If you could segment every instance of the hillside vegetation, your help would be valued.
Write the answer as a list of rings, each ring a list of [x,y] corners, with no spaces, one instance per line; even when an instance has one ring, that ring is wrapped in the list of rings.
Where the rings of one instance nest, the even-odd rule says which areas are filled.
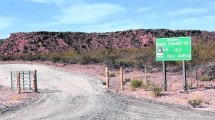
[[[51,52],[35,54],[35,55],[31,54],[9,55],[5,56],[1,56],[0,60],[4,61],[9,60],[20,60],[35,61],[33,60],[47,61],[58,62],[72,64],[94,64],[92,63],[101,64],[105,64],[109,66],[110,67],[119,68],[120,66],[141,69],[145,67],[159,67],[161,66],[161,62],[157,62],[155,58],[155,48],[156,47],[152,46],[151,47],[137,48],[133,48],[114,50],[107,49],[103,50],[96,50],[88,52],[85,51],[79,52],[72,50],[60,52]],[[213,41],[206,42],[202,41],[199,41],[192,45],[192,60],[187,62],[189,66],[193,67],[200,64],[204,64],[210,62],[215,61],[215,40]],[[181,61],[170,61],[167,65],[174,66],[181,66]]]

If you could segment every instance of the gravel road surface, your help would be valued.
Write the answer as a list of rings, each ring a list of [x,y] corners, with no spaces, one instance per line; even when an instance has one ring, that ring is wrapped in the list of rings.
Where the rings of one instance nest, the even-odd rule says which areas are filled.
[[[123,96],[117,93],[112,93],[106,90],[99,80],[95,77],[83,74],[73,73],[66,72],[61,69],[54,67],[50,67],[43,65],[9,64],[2,64],[0,67],[0,85],[9,87],[10,85],[9,75],[10,71],[21,70],[38,70],[38,85],[39,91],[41,95],[37,100],[26,105],[16,110],[9,111],[1,115],[0,118],[2,120],[36,120],[40,119],[55,120],[65,120],[69,119],[74,120],[97,120],[106,120],[104,119],[112,120],[116,119],[129,120],[184,120],[215,120],[215,113],[209,112],[204,112],[191,110],[187,108],[165,104],[157,103],[146,100],[140,100],[136,98],[129,96]]]

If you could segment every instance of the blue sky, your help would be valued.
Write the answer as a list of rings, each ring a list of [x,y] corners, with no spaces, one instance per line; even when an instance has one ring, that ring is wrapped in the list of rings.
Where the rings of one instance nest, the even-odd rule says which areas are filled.
[[[158,29],[162,28],[176,30],[184,30],[191,29],[200,30],[215,31],[215,0],[0,0],[0,38],[8,38],[10,33],[19,32],[46,31],[53,31],[60,32],[58,31],[87,32],[105,32],[118,31],[132,29]]]

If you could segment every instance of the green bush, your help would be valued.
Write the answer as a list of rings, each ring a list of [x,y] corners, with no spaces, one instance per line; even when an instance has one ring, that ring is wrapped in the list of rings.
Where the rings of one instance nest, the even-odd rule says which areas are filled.
[[[142,83],[142,81],[140,80],[132,80],[131,83],[131,87],[136,88],[141,87]]]
[[[155,82],[147,81],[146,83],[142,83],[142,88],[145,90],[150,90],[152,92],[153,96],[155,96],[156,97],[161,95],[162,90],[162,86],[154,83]]]
[[[201,81],[210,81],[211,79],[207,76],[203,76],[201,79]]]
[[[2,39],[1,41],[0,39],[0,45],[4,44],[3,43]]]
[[[61,58],[60,56],[56,56],[52,58],[51,61],[54,62],[58,62],[62,59]]]
[[[162,87],[160,85],[156,84],[155,84],[151,86],[151,88],[153,96],[155,96],[156,97],[161,95]]]
[[[201,105],[203,101],[200,99],[195,99],[191,100],[187,100],[189,101],[187,102],[195,108],[197,107],[201,107]]]

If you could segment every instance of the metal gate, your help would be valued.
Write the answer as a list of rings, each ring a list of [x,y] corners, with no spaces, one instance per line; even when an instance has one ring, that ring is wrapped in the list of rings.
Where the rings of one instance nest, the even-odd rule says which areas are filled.
[[[15,91],[16,90],[17,90],[18,81],[17,80],[17,71],[12,71],[10,72],[11,82],[11,89]]]
[[[36,70],[34,71],[12,71],[10,72],[11,80],[11,89],[15,91],[17,90],[20,94],[21,90],[23,92],[32,92],[33,89],[36,93],[37,91],[37,79]]]

